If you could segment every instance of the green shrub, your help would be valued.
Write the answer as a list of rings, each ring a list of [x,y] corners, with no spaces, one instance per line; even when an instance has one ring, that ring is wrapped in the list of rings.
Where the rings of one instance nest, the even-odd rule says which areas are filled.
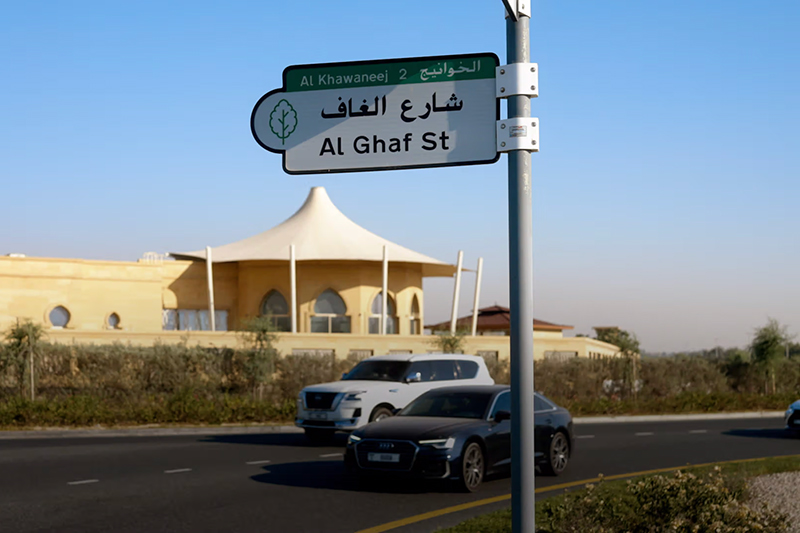
[[[786,516],[764,507],[752,508],[740,500],[742,493],[734,489],[722,474],[721,469],[717,468],[703,476],[678,471],[672,476],[655,475],[636,481],[628,481],[625,492],[602,490],[602,482],[598,485],[588,485],[586,490],[552,501],[543,502],[536,529],[542,533],[614,533],[623,531],[633,533],[655,533],[666,532],[689,533],[710,531],[722,533],[736,533],[750,531],[778,532],[787,530],[788,524]]]

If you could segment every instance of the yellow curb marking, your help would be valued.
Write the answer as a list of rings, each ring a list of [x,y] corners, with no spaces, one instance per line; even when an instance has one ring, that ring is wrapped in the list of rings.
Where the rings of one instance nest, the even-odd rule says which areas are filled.
[[[783,456],[764,457],[697,464],[688,464],[681,466],[664,468],[621,474],[593,478],[553,485],[536,489],[535,494],[550,492],[598,482],[602,479],[606,481],[674,471],[686,468],[700,468],[710,466],[737,463],[746,463],[769,459],[800,458],[800,455],[781,455]],[[358,531],[355,533],[381,533],[404,526],[472,508],[512,499],[510,494],[503,495],[449,507],[413,516]]]

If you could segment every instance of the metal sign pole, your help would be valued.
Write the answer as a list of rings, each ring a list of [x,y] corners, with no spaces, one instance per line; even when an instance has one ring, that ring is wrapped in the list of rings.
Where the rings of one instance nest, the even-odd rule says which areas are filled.
[[[531,533],[535,531],[535,488],[533,336],[533,265],[532,230],[531,153],[526,150],[513,150],[508,153],[510,310],[511,321],[510,364],[512,407],[511,431],[512,437],[512,533]],[[507,38],[507,63],[530,63],[529,34],[529,18],[520,11],[506,18]],[[531,118],[530,96],[520,95],[508,97],[508,118]]]

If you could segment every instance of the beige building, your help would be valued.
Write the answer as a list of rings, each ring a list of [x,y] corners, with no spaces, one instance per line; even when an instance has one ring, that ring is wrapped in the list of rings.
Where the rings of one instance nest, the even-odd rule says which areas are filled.
[[[13,254],[0,258],[0,328],[6,329],[20,318],[29,318],[46,326],[49,340],[60,342],[129,342],[135,344],[182,341],[219,346],[235,346],[243,341],[237,333],[248,318],[268,314],[280,333],[278,347],[282,353],[333,353],[338,356],[404,352],[423,353],[436,350],[431,336],[423,335],[424,313],[423,277],[453,277],[456,267],[390,242],[355,224],[336,208],[323,188],[316,186],[295,215],[270,230],[238,242],[194,252],[173,253],[166,257],[151,253],[136,262],[33,258]],[[589,356],[597,347],[586,338],[567,338],[534,328],[536,358],[550,351],[574,352],[578,356]],[[482,335],[468,338],[466,351],[508,358],[508,337]]]

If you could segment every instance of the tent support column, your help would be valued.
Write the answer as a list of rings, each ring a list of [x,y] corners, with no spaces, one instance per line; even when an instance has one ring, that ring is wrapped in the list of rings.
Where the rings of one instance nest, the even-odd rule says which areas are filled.
[[[215,316],[215,309],[214,296],[213,281],[212,258],[211,246],[206,246],[206,269],[207,279],[208,301],[210,328],[211,331],[216,331]]]
[[[471,335],[476,337],[478,314],[481,282],[483,259],[482,257],[479,257],[478,261],[476,277],[476,282],[474,299]]]
[[[382,291],[381,328],[381,334],[385,335],[387,331],[387,317],[388,287],[388,248],[384,244],[383,249],[382,278]]]
[[[291,316],[291,333],[297,333],[297,297],[296,274],[296,263],[295,246],[293,243],[290,247],[290,290],[291,310],[290,308]]]
[[[458,251],[457,267],[455,281],[454,292],[451,316],[451,326],[450,331],[451,335],[455,335],[456,331],[457,317],[459,298],[463,257],[463,251]]]

